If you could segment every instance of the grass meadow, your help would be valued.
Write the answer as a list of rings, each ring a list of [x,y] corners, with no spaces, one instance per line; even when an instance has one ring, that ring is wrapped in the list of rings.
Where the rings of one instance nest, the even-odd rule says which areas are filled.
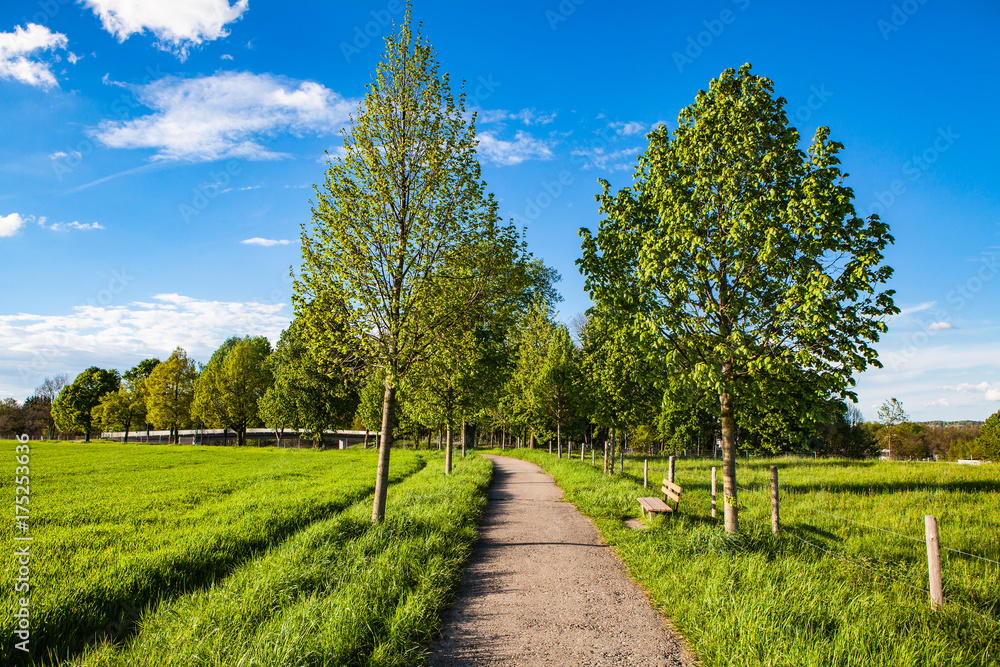
[[[496,452],[531,460],[551,472],[572,503],[594,520],[600,531],[707,667],[724,666],[984,666],[1000,664],[1000,565],[944,549],[948,547],[1000,562],[1000,467],[926,463],[868,462],[782,458],[739,460],[738,472],[741,533],[730,537],[722,529],[721,461],[677,458],[675,481],[685,489],[677,517],[652,519],[648,531],[627,528],[623,520],[641,516],[636,497],[657,494],[667,468],[666,458],[650,458],[650,488],[643,490],[643,458],[627,459],[625,475],[606,476],[589,461],[559,459],[541,450],[518,449]],[[927,593],[927,559],[924,538],[924,514],[937,516],[941,540],[945,610],[932,612]],[[782,532],[772,536],[770,516],[770,465],[779,466]],[[718,519],[710,517],[711,465],[719,466]]]
[[[461,461],[450,479],[443,475],[443,456],[436,452],[393,451],[387,523],[372,528],[370,519],[376,460],[374,451],[338,451],[32,442],[31,447],[31,655],[36,664],[132,665],[355,665],[398,665],[418,663],[470,550],[491,472],[489,461],[476,457]],[[0,584],[5,609],[14,609],[13,570],[5,567]],[[10,640],[4,640],[0,662],[7,664],[17,659]],[[0,498],[13,512],[13,488],[4,486]],[[3,636],[13,637],[13,619],[5,613]],[[12,543],[13,521],[0,538]],[[13,460],[14,441],[1,444]]]

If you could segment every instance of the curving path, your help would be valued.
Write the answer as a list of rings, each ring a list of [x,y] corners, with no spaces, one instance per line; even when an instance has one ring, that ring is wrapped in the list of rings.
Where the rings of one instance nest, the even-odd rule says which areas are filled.
[[[535,464],[507,457],[488,456],[494,463],[494,478],[489,491],[489,504],[480,525],[480,536],[466,568],[457,598],[443,624],[442,639],[431,646],[430,664],[437,667],[477,665],[569,665],[688,666],[695,662],[652,606],[643,590],[628,577],[621,562],[601,539],[596,527],[570,503],[562,501],[563,493],[550,476]]]

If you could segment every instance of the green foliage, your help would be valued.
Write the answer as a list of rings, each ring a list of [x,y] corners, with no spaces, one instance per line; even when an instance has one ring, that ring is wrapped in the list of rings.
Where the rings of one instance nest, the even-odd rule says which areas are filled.
[[[333,366],[334,375],[320,372],[319,366],[302,337],[302,324],[295,319],[281,335],[276,350],[267,360],[273,377],[273,384],[268,388],[259,402],[260,416],[264,423],[272,429],[301,428],[313,434],[315,442],[319,444],[323,430],[341,428],[349,425],[358,404],[357,394],[350,386],[343,370]]]
[[[177,347],[167,360],[155,366],[145,381],[147,420],[158,428],[169,428],[173,430],[176,438],[177,429],[187,425],[191,422],[191,409],[197,372],[194,361],[189,359],[183,348]]]
[[[828,397],[851,397],[852,374],[879,364],[873,344],[886,329],[885,317],[898,312],[890,290],[878,291],[893,273],[883,262],[882,250],[893,241],[887,225],[873,215],[866,220],[857,217],[839,163],[841,144],[830,139],[829,127],[818,128],[807,154],[799,149],[800,134],[788,124],[783,97],[774,98],[772,81],[754,74],[746,64],[738,72],[728,69],[681,112],[673,137],[664,125],[649,133],[649,149],[639,157],[634,186],[613,195],[606,180],[598,199],[603,216],[597,236],[582,228],[583,256],[579,263],[595,306],[638,339],[638,346],[688,383],[719,393],[726,496],[735,498],[736,413],[741,409],[740,396],[773,403],[778,378],[801,378],[805,392],[781,396],[802,419],[816,421]],[[737,530],[736,504],[726,503],[727,529]]]
[[[1000,590],[994,565],[945,550],[943,554],[945,609],[933,612],[922,589],[927,588],[927,558],[923,544],[809,510],[815,509],[916,538],[923,537],[925,513],[938,517],[942,545],[1000,561],[1000,544],[990,537],[1000,532],[1000,515],[995,510],[1000,473],[996,466],[958,466],[942,463],[861,462],[786,458],[753,460],[743,468],[742,531],[728,535],[710,515],[710,469],[714,461],[679,458],[675,478],[685,491],[680,513],[669,520],[656,519],[649,530],[630,530],[622,519],[639,517],[637,497],[651,494],[642,488],[643,457],[628,458],[624,475],[608,478],[589,464],[522,449],[505,453],[536,462],[555,477],[569,500],[594,521],[603,536],[685,639],[705,667],[811,666],[880,667],[927,665],[938,667],[985,667],[995,664],[1000,626],[962,609],[959,604],[998,622]],[[782,533],[770,534],[770,465],[780,467]],[[662,478],[668,465],[665,458],[649,458],[650,478]],[[830,553],[802,543],[797,537],[813,543]]]
[[[0,400],[0,434],[10,438],[14,438],[22,434],[25,428],[25,421],[22,408],[14,398],[7,398]]]
[[[52,416],[59,431],[84,433],[86,441],[90,440],[90,435],[93,430],[92,413],[103,395],[117,390],[120,385],[120,376],[116,370],[105,370],[95,366],[87,369],[77,376],[73,383],[62,388],[52,404]]]
[[[229,339],[216,351],[195,382],[191,413],[192,419],[212,428],[224,427],[231,428],[236,432],[238,446],[244,446],[246,428],[260,424],[259,402],[273,382],[273,372],[267,361],[272,349],[268,340],[265,336],[248,336],[241,339]]]
[[[123,386],[116,391],[110,392],[101,397],[99,404],[92,410],[92,419],[95,426],[102,432],[119,431],[125,431],[125,443],[129,433],[145,422],[146,413],[145,394],[133,386]]]
[[[575,411],[578,407],[581,388],[581,381],[576,350],[570,338],[568,330],[564,325],[557,325],[549,338],[543,365],[540,368],[532,390],[534,404],[556,427],[557,438],[561,445],[562,427],[571,420]]]

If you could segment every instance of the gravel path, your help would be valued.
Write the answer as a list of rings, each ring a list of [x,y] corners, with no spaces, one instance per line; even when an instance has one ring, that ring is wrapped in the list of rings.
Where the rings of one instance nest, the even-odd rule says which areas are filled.
[[[480,525],[480,536],[464,573],[460,591],[444,623],[441,640],[431,646],[430,664],[437,667],[476,665],[570,665],[687,666],[694,664],[690,655],[651,605],[645,592],[628,577],[621,562],[601,539],[596,527],[570,503],[562,501],[562,490],[537,465],[514,458],[489,456],[494,463],[494,479],[489,491],[489,504]]]

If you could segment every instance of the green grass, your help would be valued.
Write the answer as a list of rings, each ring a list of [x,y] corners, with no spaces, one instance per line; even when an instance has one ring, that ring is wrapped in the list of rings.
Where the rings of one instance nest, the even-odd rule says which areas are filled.
[[[941,613],[931,611],[926,593],[907,587],[927,588],[926,549],[921,543],[810,511],[817,509],[922,540],[925,513],[937,516],[942,545],[1000,561],[1000,467],[968,467],[942,463],[859,462],[786,459],[739,461],[741,532],[731,537],[722,530],[721,469],[719,476],[719,520],[710,517],[710,460],[678,459],[675,482],[685,487],[680,514],[672,519],[656,518],[650,530],[636,531],[624,526],[623,519],[641,515],[636,497],[657,494],[667,467],[665,459],[650,459],[650,489],[642,489],[642,458],[627,461],[625,475],[608,478],[588,462],[560,460],[541,451],[521,449],[502,452],[536,462],[553,475],[569,500],[594,520],[603,535],[683,635],[705,666],[781,665],[894,666],[987,666],[1000,662],[1000,625],[957,607],[961,605],[1000,622],[1000,566],[943,550],[944,595],[952,600]],[[779,466],[783,531],[777,537],[770,534],[770,465]],[[799,541],[796,536],[831,552],[827,554]]]
[[[476,524],[486,503],[485,494],[493,466],[480,456],[457,461],[452,476],[443,475],[443,455],[424,453],[431,465],[389,490],[386,523],[372,527],[370,497],[334,517],[314,524],[237,569],[225,581],[149,610],[141,622],[142,630],[121,647],[105,643],[82,660],[84,666],[279,665],[409,665],[423,663],[426,643],[434,636],[476,536]]]
[[[36,658],[52,651],[64,657],[78,654],[84,647],[102,639],[127,637],[143,609],[212,585],[245,562],[309,526],[353,505],[373,492],[376,459],[374,451],[330,451],[93,443],[32,442],[30,455],[31,649]],[[5,612],[0,620],[0,664],[14,660],[12,611],[15,603],[14,570],[5,563],[0,576],[0,594]],[[424,467],[425,459],[414,452],[394,451],[389,479],[396,483]],[[14,515],[14,487],[7,483],[0,488],[0,505]],[[13,476],[15,441],[0,443]],[[14,521],[4,521],[0,540],[13,545]]]

